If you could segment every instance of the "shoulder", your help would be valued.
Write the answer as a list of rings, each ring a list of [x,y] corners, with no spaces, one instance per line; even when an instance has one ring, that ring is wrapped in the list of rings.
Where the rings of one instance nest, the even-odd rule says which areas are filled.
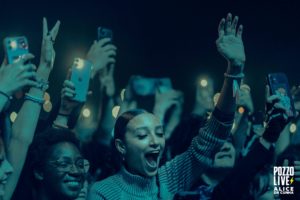
[[[105,199],[117,199],[117,197],[115,197],[115,195],[120,194],[120,188],[118,184],[118,175],[113,175],[101,181],[97,182],[94,183],[91,187],[89,193],[89,199],[96,199],[96,197],[101,197]],[[94,198],[91,198],[92,197]]]

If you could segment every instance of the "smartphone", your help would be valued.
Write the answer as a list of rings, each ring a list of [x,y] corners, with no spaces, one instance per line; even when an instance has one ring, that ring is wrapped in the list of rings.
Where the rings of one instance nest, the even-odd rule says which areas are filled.
[[[75,101],[81,102],[85,102],[86,101],[89,85],[90,77],[91,75],[92,63],[86,60],[79,58],[75,58],[72,66],[71,79],[71,80],[75,86],[75,90],[76,94],[74,98],[72,99]]]
[[[278,94],[289,97],[283,102],[289,109],[288,116],[290,118],[294,118],[296,115],[296,113],[292,96],[291,94],[287,76],[283,73],[272,73],[267,75],[267,83],[269,86],[271,95]]]
[[[154,95],[157,89],[160,93],[164,93],[172,89],[172,84],[170,78],[148,78],[140,76],[137,76],[132,79],[131,86],[133,91],[136,95],[143,96]]]
[[[26,37],[25,36],[22,36],[18,37],[8,37],[4,39],[4,47],[8,63],[9,64],[11,64],[17,62],[21,57],[21,56],[29,53],[28,41]]]
[[[98,27],[97,31],[98,39],[99,40],[103,39],[104,38],[110,38],[112,42],[113,38],[113,34],[112,30],[104,27]]]

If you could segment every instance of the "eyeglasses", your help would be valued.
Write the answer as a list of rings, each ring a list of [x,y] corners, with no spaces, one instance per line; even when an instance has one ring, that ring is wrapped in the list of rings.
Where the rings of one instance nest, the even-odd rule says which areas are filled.
[[[59,171],[64,172],[70,172],[72,167],[75,166],[80,172],[87,173],[90,165],[88,160],[84,159],[78,159],[74,162],[71,160],[61,159],[63,160],[53,160],[48,162],[50,163],[56,167]]]

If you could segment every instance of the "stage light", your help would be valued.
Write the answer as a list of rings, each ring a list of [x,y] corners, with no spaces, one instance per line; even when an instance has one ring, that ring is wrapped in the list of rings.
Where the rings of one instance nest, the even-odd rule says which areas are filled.
[[[238,108],[238,112],[241,114],[243,114],[245,112],[245,108],[241,106]]]
[[[122,101],[124,101],[124,100],[126,89],[122,89],[120,95]]]
[[[45,92],[44,97],[45,102],[46,101],[50,101],[50,97],[49,93]]]
[[[47,100],[47,102],[46,100],[44,104],[43,105],[43,110],[46,112],[50,112],[52,109],[52,103],[51,102]]]
[[[295,123],[291,123],[289,129],[291,133],[296,133],[297,129],[297,125]]]
[[[84,108],[82,112],[83,117],[88,118],[90,117],[91,113],[90,109],[88,108]]]
[[[118,114],[120,110],[120,106],[114,106],[112,110],[112,116],[115,118],[117,118]]]
[[[12,112],[10,115],[10,119],[12,123],[13,122],[15,121],[17,117],[17,113],[16,112]]]
[[[200,81],[200,85],[203,87],[207,87],[208,83],[209,82],[205,79],[201,79]]]

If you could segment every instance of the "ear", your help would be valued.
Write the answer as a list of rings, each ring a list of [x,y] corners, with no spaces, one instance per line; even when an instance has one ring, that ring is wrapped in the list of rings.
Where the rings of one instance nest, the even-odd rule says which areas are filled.
[[[119,153],[122,153],[120,154],[125,155],[126,153],[126,148],[123,141],[120,139],[115,139],[115,146]]]
[[[44,179],[43,174],[44,173],[39,172],[41,171],[35,170],[34,171],[34,176],[37,180],[42,181]]]

